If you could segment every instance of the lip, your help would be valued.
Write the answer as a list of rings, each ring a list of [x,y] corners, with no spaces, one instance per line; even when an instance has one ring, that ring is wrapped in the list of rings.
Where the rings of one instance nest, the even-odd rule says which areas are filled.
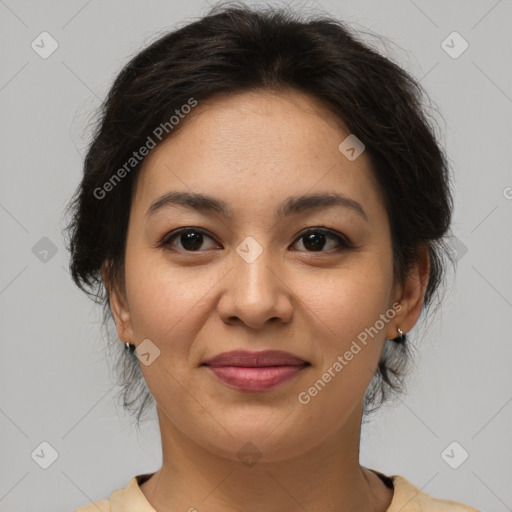
[[[283,366],[296,366],[305,364],[307,362],[291,353],[278,350],[269,350],[256,352],[243,350],[234,350],[236,351],[225,352],[218,355],[203,362],[203,364],[214,367],[225,366],[247,367],[251,368],[256,367]]]
[[[207,360],[203,364],[222,382],[238,390],[245,391],[259,392],[271,390],[297,376],[305,368],[311,364],[288,352],[272,350],[258,352],[244,351],[236,351],[226,352]]]

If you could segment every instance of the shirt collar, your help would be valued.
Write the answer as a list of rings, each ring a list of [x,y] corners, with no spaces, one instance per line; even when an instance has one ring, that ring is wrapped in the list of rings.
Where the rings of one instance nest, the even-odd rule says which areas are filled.
[[[126,488],[115,491],[111,494],[110,501],[110,512],[156,512],[138,486],[150,477],[155,473],[147,473],[133,477]]]
[[[156,512],[142,492],[139,485],[151,477],[155,473],[146,473],[133,477],[125,488],[112,492],[110,499],[110,512]],[[422,510],[421,506],[425,495],[416,487],[399,475],[388,476],[393,481],[394,491],[393,499],[386,512],[416,512]]]

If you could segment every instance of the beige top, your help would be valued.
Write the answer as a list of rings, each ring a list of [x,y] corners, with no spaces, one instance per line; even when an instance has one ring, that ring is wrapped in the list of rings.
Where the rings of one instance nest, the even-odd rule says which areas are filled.
[[[401,476],[395,475],[389,477],[372,469],[388,486],[394,486],[394,495],[387,512],[481,512],[476,509],[455,501],[434,498],[420,490]],[[154,473],[133,476],[126,488],[114,491],[108,500],[100,500],[75,510],[72,512],[156,512],[138,486],[151,477]]]

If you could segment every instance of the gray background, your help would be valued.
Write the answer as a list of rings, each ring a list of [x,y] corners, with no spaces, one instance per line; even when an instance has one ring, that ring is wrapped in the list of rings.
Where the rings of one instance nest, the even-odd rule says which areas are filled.
[[[124,487],[133,475],[158,470],[161,460],[157,421],[148,423],[139,436],[113,398],[118,389],[113,385],[103,356],[99,309],[73,285],[67,270],[68,258],[61,235],[63,208],[80,180],[82,160],[89,137],[88,121],[124,63],[156,35],[206,13],[209,6],[205,1],[30,1],[0,0],[0,27],[2,70],[0,81],[1,159],[0,222],[2,235],[0,281],[1,329],[1,395],[0,412],[1,446],[0,511],[69,511]],[[458,250],[458,271],[450,280],[443,309],[427,332],[419,323],[410,335],[417,338],[416,366],[409,380],[407,395],[379,413],[374,422],[362,429],[361,463],[389,474],[400,474],[433,496],[461,501],[487,511],[512,510],[512,342],[512,276],[510,270],[512,247],[512,174],[510,168],[510,136],[512,132],[512,4],[511,0],[461,1],[326,1],[305,3],[306,7],[316,6],[348,21],[353,27],[382,34],[394,42],[387,53],[422,82],[442,113],[442,143],[446,146],[455,177],[454,249]],[[60,46],[45,60],[30,46],[43,30],[49,32]],[[449,57],[440,44],[455,30],[470,44],[459,58]],[[59,454],[49,469],[42,469],[30,455],[46,440]],[[469,458],[455,470],[440,455],[454,440],[469,453]],[[46,236],[58,252],[42,252],[49,244]]]

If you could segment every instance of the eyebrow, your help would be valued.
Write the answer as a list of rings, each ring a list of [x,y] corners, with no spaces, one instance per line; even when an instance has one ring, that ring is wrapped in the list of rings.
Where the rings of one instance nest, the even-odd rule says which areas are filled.
[[[276,212],[276,218],[281,219],[287,216],[325,207],[337,206],[352,210],[368,222],[369,218],[361,204],[355,200],[339,193],[319,193],[288,197],[278,208]],[[149,208],[146,214],[149,217],[166,207],[175,206],[180,206],[197,210],[204,213],[213,212],[220,214],[229,219],[233,219],[233,212],[226,202],[217,198],[200,193],[195,193],[179,191],[172,191],[161,196],[154,201]]]

